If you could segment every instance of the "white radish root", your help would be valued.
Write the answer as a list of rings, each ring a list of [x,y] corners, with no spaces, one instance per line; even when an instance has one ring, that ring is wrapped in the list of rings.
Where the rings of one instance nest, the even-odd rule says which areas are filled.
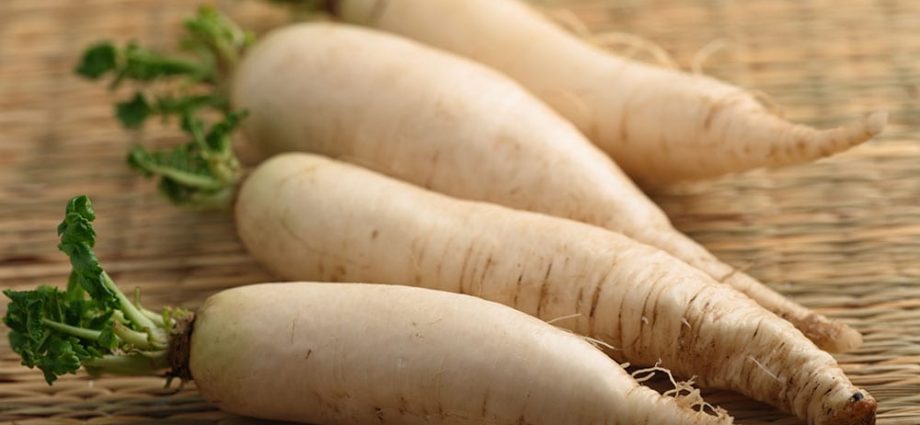
[[[732,419],[723,413],[709,416],[639,384],[617,364],[582,339],[512,309],[473,297],[408,287],[361,284],[287,283],[255,285],[228,290],[211,297],[197,314],[191,338],[190,368],[199,390],[216,405],[229,412],[263,418],[322,424],[547,424],[663,424],[702,425],[730,424]]]
[[[792,326],[744,296],[664,252],[603,229],[573,221],[476,202],[463,201],[432,192],[348,164],[309,154],[283,154],[261,164],[243,184],[235,208],[238,233],[250,252],[275,275],[292,280],[357,281],[410,285],[478,296],[513,307],[544,320],[572,317],[554,324],[600,342],[615,360],[641,366],[661,365],[684,377],[696,376],[701,385],[735,390],[793,413],[813,424],[861,424],[874,417],[875,401],[865,391],[853,386],[834,360]]]
[[[471,58],[500,70],[520,82],[570,120],[596,144],[613,157],[624,170],[642,186],[655,186],[681,180],[696,179],[762,167],[804,163],[848,149],[879,134],[885,126],[888,116],[880,111],[840,128],[821,130],[791,123],[773,115],[743,89],[711,78],[648,65],[612,54],[570,33],[518,0],[336,0],[331,3],[331,11],[345,21],[396,33]],[[579,104],[586,105],[590,113],[586,115]]]

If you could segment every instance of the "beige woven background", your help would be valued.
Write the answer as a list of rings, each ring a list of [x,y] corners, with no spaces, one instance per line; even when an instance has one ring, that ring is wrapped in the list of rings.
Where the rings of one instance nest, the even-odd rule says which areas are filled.
[[[655,197],[679,227],[697,238],[727,261],[742,267],[800,302],[847,321],[867,336],[864,348],[838,357],[856,384],[867,387],[880,401],[880,424],[920,424],[920,160],[920,2],[912,0],[572,0],[542,1],[556,16],[576,16],[593,32],[623,31],[637,34],[660,45],[684,68],[701,61],[701,52],[713,51],[703,65],[705,72],[769,94],[789,118],[817,125],[833,125],[873,108],[889,109],[893,123],[883,138],[837,157],[806,166],[734,176],[717,181],[670,188]],[[241,250],[228,215],[174,210],[158,197],[150,183],[134,176],[122,162],[126,147],[132,141],[167,144],[177,142],[175,132],[153,126],[144,136],[126,134],[112,121],[111,97],[102,87],[78,80],[70,72],[82,47],[97,39],[136,40],[165,48],[173,45],[181,19],[194,9],[195,2],[172,0],[1,0],[0,5],[0,287],[25,289],[40,283],[64,283],[68,269],[65,257],[57,251],[55,230],[67,198],[85,192],[96,201],[99,234],[98,253],[116,281],[126,288],[142,287],[147,306],[174,304],[193,307],[209,294],[226,287],[271,279]],[[128,423],[237,424],[251,421],[216,412],[189,385],[178,393],[163,389],[160,379],[69,377],[48,388],[37,372],[20,367],[4,338],[0,344],[0,420],[26,424],[89,423]],[[797,420],[732,394],[714,393],[708,399],[724,406],[743,424],[796,424]],[[284,20],[282,13],[247,2],[226,0],[217,4],[250,27],[262,29]],[[620,44],[616,49],[652,61],[645,51]]]

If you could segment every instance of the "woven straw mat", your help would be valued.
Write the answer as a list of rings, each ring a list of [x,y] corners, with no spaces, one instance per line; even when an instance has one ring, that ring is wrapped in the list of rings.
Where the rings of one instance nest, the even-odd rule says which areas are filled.
[[[890,110],[892,123],[883,137],[844,154],[809,165],[730,176],[720,180],[669,188],[654,196],[678,226],[729,262],[742,268],[801,303],[851,324],[866,336],[863,348],[837,357],[855,384],[869,389],[879,400],[879,424],[920,424],[920,204],[920,33],[920,2],[909,0],[723,0],[577,0],[540,2],[548,13],[574,30],[605,34],[611,49],[645,60],[692,68],[767,94],[766,98],[791,120],[821,126],[836,125],[877,107]],[[26,289],[41,283],[63,284],[70,269],[65,256],[57,251],[55,230],[67,198],[85,192],[97,202],[98,253],[112,276],[126,288],[141,287],[146,306],[179,305],[193,308],[212,292],[237,285],[272,280],[242,249],[228,214],[176,210],[159,197],[152,183],[134,175],[122,161],[130,141],[162,146],[178,142],[177,132],[152,125],[143,135],[125,133],[112,119],[112,96],[99,84],[85,83],[71,74],[81,48],[98,39],[137,40],[166,49],[175,44],[182,18],[193,12],[195,3],[176,0],[1,0],[0,5],[0,287]],[[216,411],[188,384],[179,391],[163,389],[163,379],[69,376],[49,388],[38,372],[21,367],[4,337],[0,343],[0,420],[24,424],[115,423],[239,424],[255,422]],[[707,399],[726,408],[743,424],[795,424],[799,422],[774,409],[731,393],[711,392]],[[216,5],[259,32],[287,20],[283,12],[250,2],[226,0]]]

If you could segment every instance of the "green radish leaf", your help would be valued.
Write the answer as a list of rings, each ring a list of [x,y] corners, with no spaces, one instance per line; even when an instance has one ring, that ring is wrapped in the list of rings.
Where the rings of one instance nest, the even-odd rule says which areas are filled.
[[[190,140],[175,148],[159,151],[137,146],[131,148],[127,157],[129,165],[146,176],[158,178],[160,191],[177,204],[211,208],[227,208],[241,174],[240,165],[230,146],[231,136],[246,114],[231,108],[225,82],[245,50],[254,40],[254,36],[211,7],[202,6],[195,16],[185,21],[185,34],[180,47],[189,58],[158,53],[131,42],[121,49],[108,42],[99,43],[89,48],[77,69],[77,73],[93,80],[110,72],[114,76],[110,85],[114,90],[127,80],[136,83],[139,88],[130,99],[118,103],[115,109],[118,120],[127,129],[138,129],[151,117],[160,116],[166,123],[173,116],[178,117],[182,130],[190,136]],[[72,281],[80,283],[68,286],[72,289],[86,283],[83,274],[77,274]],[[157,90],[151,89],[153,81],[158,81]],[[81,247],[71,248],[78,254]],[[76,258],[89,258],[82,254]],[[219,116],[215,121],[213,111]]]
[[[195,61],[159,54],[130,42],[123,51],[124,62],[120,64],[116,85],[120,81],[125,79],[141,82],[149,82],[163,78],[182,76],[194,82],[210,81],[214,79],[214,69],[208,64],[203,64]]]
[[[182,96],[162,95],[157,98],[153,108],[154,113],[160,115],[165,119],[171,116],[176,116],[191,115],[201,109],[211,108],[219,111],[225,114],[231,112],[229,99],[218,93],[210,93],[212,94],[188,95]]]
[[[84,299],[78,302],[68,301],[66,293],[50,286],[41,286],[34,291],[17,291],[7,290],[3,293],[11,300],[4,322],[11,330],[9,337],[11,348],[21,356],[23,365],[30,367],[37,367],[43,371],[46,381],[50,384],[61,375],[77,372],[83,362],[102,357],[103,353],[115,348],[113,340],[99,341],[85,340],[47,326],[46,321],[71,324],[75,326],[93,326],[86,329],[101,330],[111,326],[110,315],[106,315],[104,306]]]
[[[123,364],[118,359],[122,357],[138,357],[140,349],[151,361],[130,363],[132,368],[119,367],[119,371],[143,374],[153,374],[165,361],[165,352],[168,342],[166,337],[172,329],[174,321],[163,319],[134,305],[116,286],[104,271],[93,250],[96,240],[96,234],[92,224],[96,216],[89,198],[84,195],[72,198],[66,205],[64,221],[57,227],[60,238],[59,249],[69,256],[73,269],[70,275],[66,291],[47,285],[28,291],[4,290],[3,294],[10,299],[3,323],[10,328],[9,339],[11,348],[20,355],[23,366],[40,368],[49,385],[62,375],[74,373],[82,366],[95,366],[101,361],[103,371],[106,364]]]
[[[170,150],[152,151],[140,146],[134,146],[129,152],[128,163],[147,177],[159,178],[159,190],[173,202],[180,205],[191,205],[215,208],[229,205],[235,185],[241,177],[241,166],[232,152],[231,141],[231,134],[245,116],[245,112],[230,112],[219,122],[207,130],[203,121],[188,113],[182,113],[182,128],[192,139],[188,142]]]
[[[107,286],[101,265],[93,252],[96,236],[92,223],[95,219],[95,213],[88,197],[82,195],[71,199],[67,205],[63,222],[58,227],[58,233],[60,240],[58,247],[61,251],[68,255],[73,268],[71,279],[74,285],[80,287],[95,300],[113,308],[117,306],[118,301],[113,290]]]
[[[84,52],[82,59],[75,70],[77,74],[87,78],[95,80],[112,71],[117,68],[117,58],[118,54],[117,50],[113,44],[109,42],[100,42],[93,45]]]
[[[196,53],[201,57],[210,59],[217,65],[218,69],[226,73],[235,66],[244,50],[254,42],[255,38],[253,34],[240,28],[236,23],[226,17],[210,6],[202,6],[195,17],[185,21],[184,26],[187,33],[180,46],[185,50]]]
[[[153,112],[153,109],[142,92],[138,91],[131,100],[120,102],[116,105],[116,116],[125,128],[134,129],[140,127]]]

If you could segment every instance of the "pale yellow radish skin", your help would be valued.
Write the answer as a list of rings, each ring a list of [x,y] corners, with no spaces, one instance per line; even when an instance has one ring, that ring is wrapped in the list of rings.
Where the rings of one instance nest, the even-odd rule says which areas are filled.
[[[197,314],[191,341],[190,366],[197,387],[208,400],[229,412],[262,418],[306,422],[318,425],[413,424],[544,424],[548,425],[655,424],[701,425],[730,424],[732,419],[700,413],[637,383],[616,363],[581,338],[502,305],[467,296],[401,286],[359,284],[287,283],[254,285],[227,290],[209,298]]]
[[[397,33],[476,60],[502,71],[521,83],[573,123],[596,144],[613,157],[626,173],[642,185],[658,185],[680,180],[696,179],[767,166],[777,166],[807,162],[842,151],[868,140],[882,131],[888,118],[884,113],[875,113],[858,122],[830,130],[821,130],[791,123],[771,113],[749,93],[738,87],[710,78],[644,64],[612,54],[568,33],[520,0],[332,0],[330,9],[343,20]]]
[[[368,281],[378,283],[404,283],[428,288],[473,295],[501,303],[548,321],[563,318],[553,323],[616,347],[609,352],[615,359],[641,365],[660,364],[684,376],[697,376],[701,385],[731,389],[787,410],[814,424],[868,424],[874,417],[875,402],[866,392],[853,386],[834,360],[792,326],[743,295],[663,252],[610,231],[574,221],[483,203],[454,199],[357,167],[310,154],[292,154],[277,156],[258,167],[242,185],[235,210],[238,233],[252,255],[279,277],[295,280]]]
[[[830,320],[788,300],[748,276],[731,268],[673,228],[664,214],[622,172],[608,157],[584,138],[577,129],[508,78],[481,65],[392,36],[342,25],[324,24],[303,24],[277,30],[255,45],[236,70],[232,92],[235,106],[250,111],[243,129],[263,155],[289,151],[309,151],[343,159],[451,196],[485,201],[577,220],[611,229],[660,248],[736,288],[793,323],[823,348],[839,351],[859,346],[861,336],[845,325]]]

